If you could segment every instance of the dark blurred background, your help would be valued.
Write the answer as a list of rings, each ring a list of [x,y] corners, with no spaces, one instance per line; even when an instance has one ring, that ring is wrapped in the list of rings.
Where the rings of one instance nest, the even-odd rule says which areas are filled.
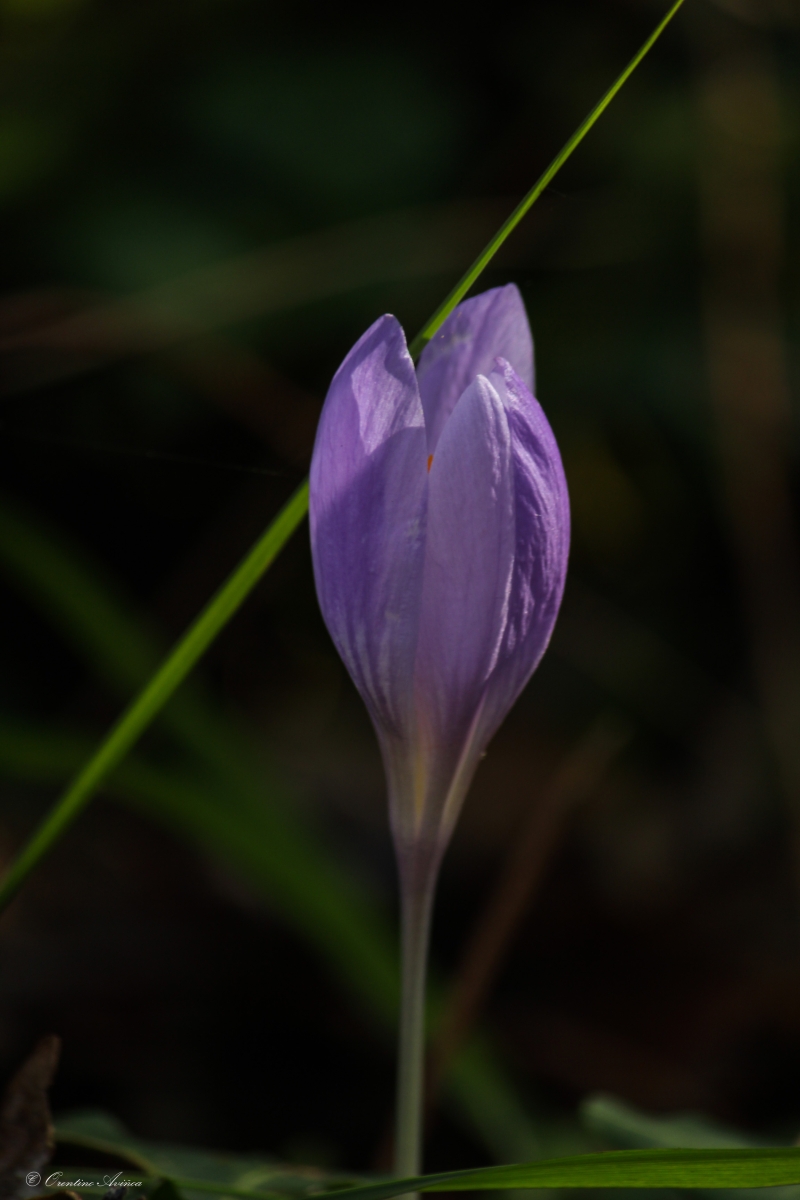
[[[792,1139],[800,1129],[800,596],[796,395],[800,381],[800,173],[800,7],[792,0],[690,1],[487,273],[481,286],[519,283],[536,340],[538,393],[563,449],[575,532],[566,598],[552,647],[483,762],[444,867],[432,943],[438,998],[449,995],[433,1060],[427,1165],[433,1169],[586,1147],[592,1139],[576,1108],[599,1090],[655,1115],[693,1110],[769,1138]],[[350,345],[381,312],[393,311],[412,335],[646,37],[667,6],[647,0],[534,0],[523,7],[315,6],[260,0],[3,0],[0,4],[0,460],[0,852],[6,862],[140,682],[304,477],[326,383]],[[142,1135],[366,1170],[385,1161],[392,1106],[395,882],[379,758],[370,725],[317,613],[305,525],[210,652],[192,682],[38,872],[0,923],[0,1069],[8,1074],[45,1031],[65,1039],[54,1107],[105,1107]]]

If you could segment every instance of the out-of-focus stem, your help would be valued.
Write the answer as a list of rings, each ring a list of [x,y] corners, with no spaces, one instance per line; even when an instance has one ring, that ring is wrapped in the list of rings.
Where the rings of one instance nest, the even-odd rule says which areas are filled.
[[[421,1174],[422,1131],[425,1053],[425,997],[428,950],[433,901],[441,856],[413,847],[406,853],[400,852],[402,984],[398,1061],[395,1150],[395,1172],[402,1178]]]

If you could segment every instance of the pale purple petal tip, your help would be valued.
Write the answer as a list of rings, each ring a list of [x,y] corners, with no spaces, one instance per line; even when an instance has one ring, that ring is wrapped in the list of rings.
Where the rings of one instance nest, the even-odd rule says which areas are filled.
[[[331,383],[318,427],[310,475],[310,529],[316,586],[324,619],[342,658],[378,725],[408,735],[413,690],[411,682],[416,647],[424,546],[427,442],[414,369],[400,324],[389,315],[376,322],[350,351]]]
[[[450,315],[422,352],[417,369],[418,380],[428,435],[428,452],[435,452],[443,427],[465,389],[479,375],[489,376],[495,369],[495,359],[500,356],[507,360],[532,392],[534,384],[533,343],[525,308],[519,291],[513,283],[501,288],[492,289],[462,302]]]

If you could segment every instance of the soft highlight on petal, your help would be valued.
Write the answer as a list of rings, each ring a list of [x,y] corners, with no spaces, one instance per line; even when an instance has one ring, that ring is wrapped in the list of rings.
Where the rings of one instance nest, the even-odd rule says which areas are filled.
[[[507,620],[498,659],[489,684],[481,722],[483,735],[488,739],[507,713],[538,664],[550,640],[562,598],[567,569],[570,535],[570,512],[567,485],[558,445],[542,408],[509,363],[500,358],[491,380],[503,404],[511,431],[515,542],[513,574]]]
[[[512,469],[512,444],[506,412],[497,391],[487,379],[480,375],[463,394],[441,436],[429,477],[427,532],[415,680],[416,703],[421,736],[436,745],[461,742],[474,714],[482,690],[498,659],[507,618],[514,561],[514,503]]]
[[[417,371],[428,436],[429,452],[434,453],[443,428],[464,391],[478,375],[489,376],[495,369],[495,360],[499,355],[509,362],[532,392],[534,384],[533,343],[523,301],[516,285],[509,285],[479,294],[460,304],[450,315],[422,352]]]
[[[377,726],[410,736],[412,724],[412,678],[417,638],[425,538],[425,500],[428,476],[424,421],[414,370],[402,329],[394,317],[386,316],[375,323],[352,349],[332,380],[318,427],[310,477],[310,526],[315,578],[320,605],[329,631]]]

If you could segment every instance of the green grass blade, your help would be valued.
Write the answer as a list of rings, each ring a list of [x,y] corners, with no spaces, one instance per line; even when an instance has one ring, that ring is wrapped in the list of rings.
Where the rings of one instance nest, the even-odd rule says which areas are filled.
[[[97,788],[122,760],[244,600],[304,517],[308,506],[308,486],[305,482],[285,505],[280,514],[186,632],[149,682],[122,714],[100,746],[73,781],[15,860],[0,884],[0,913],[4,909],[30,874],[88,802]]]
[[[666,1149],[677,1146],[687,1149],[731,1149],[774,1148],[778,1142],[727,1126],[698,1113],[681,1113],[661,1116],[650,1114],[610,1095],[597,1094],[584,1100],[579,1107],[580,1119],[585,1127],[615,1149]],[[800,1189],[795,1186],[774,1188],[770,1200],[798,1200]],[[755,1189],[737,1189],[736,1200],[757,1200]],[[707,1190],[699,1188],[695,1190],[698,1197],[707,1196]]]
[[[305,482],[169,655],[153,677],[112,728],[107,737],[64,794],[14,862],[0,884],[0,909],[1,913],[30,874],[80,812],[101,783],[129,751],[229,619],[305,516],[308,508],[308,483]],[[418,354],[491,260],[496,252],[591,128],[684,2],[678,0],[623,72],[564,147],[542,177],[507,220],[410,346],[412,354]]]
[[[477,280],[497,252],[584,138],[649,51],[680,8],[684,0],[676,0],[672,7],[624,70],[570,138],[539,179],[507,219],[409,346],[412,357],[416,359],[445,320]]]
[[[385,1200],[408,1193],[551,1188],[676,1188],[729,1189],[783,1186],[800,1183],[800,1147],[781,1147],[768,1149],[654,1150],[613,1151],[514,1165],[456,1171],[335,1190],[337,1200]]]

